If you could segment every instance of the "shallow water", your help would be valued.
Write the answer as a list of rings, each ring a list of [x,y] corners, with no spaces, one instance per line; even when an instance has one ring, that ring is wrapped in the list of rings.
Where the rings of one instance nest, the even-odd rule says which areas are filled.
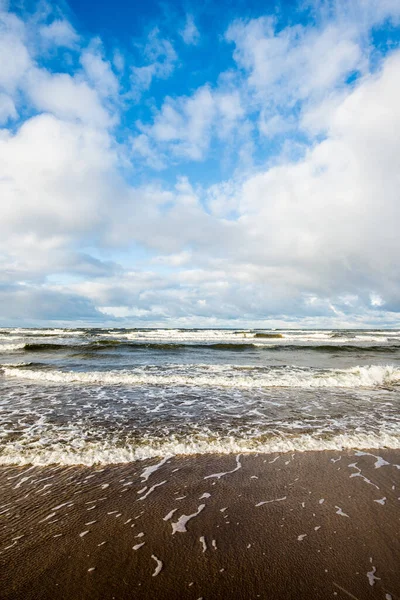
[[[60,464],[124,462],[140,458],[180,453],[271,451],[381,447],[398,448],[400,443],[400,331],[324,331],[285,330],[279,331],[88,329],[0,329],[0,464]]]

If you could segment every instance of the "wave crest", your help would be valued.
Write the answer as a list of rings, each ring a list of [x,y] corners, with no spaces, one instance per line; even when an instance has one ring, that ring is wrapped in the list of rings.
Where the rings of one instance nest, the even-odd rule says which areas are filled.
[[[88,442],[78,449],[71,446],[37,450],[26,450],[9,448],[0,455],[0,465],[25,465],[29,464],[43,466],[52,464],[71,465],[119,464],[152,458],[179,455],[253,453],[263,453],[267,454],[293,452],[324,451],[341,451],[349,449],[371,449],[388,448],[395,449],[400,448],[400,436],[384,432],[380,433],[365,433],[339,434],[327,439],[316,438],[307,434],[289,438],[274,437],[266,441],[254,439],[238,439],[231,437],[223,437],[213,440],[190,438],[181,441],[173,438],[160,440],[148,440],[145,444],[120,447],[115,446],[111,443],[92,443]]]
[[[204,375],[177,374],[163,375],[157,375],[142,373],[134,373],[127,371],[103,371],[81,372],[26,369],[18,367],[3,366],[3,374],[7,377],[15,377],[27,380],[60,384],[115,385],[146,386],[144,385],[170,386],[222,387],[248,389],[264,387],[317,388],[365,388],[381,386],[392,386],[400,383],[400,369],[393,366],[383,366],[371,365],[339,370],[315,370],[295,368],[271,368],[261,374],[257,371],[248,371],[246,375],[221,376],[211,372]]]

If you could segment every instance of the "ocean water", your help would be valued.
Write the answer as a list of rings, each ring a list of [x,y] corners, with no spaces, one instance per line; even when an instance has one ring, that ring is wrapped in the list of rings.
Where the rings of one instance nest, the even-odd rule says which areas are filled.
[[[400,448],[400,331],[279,330],[77,329],[16,329],[0,329],[0,464],[106,464],[174,454],[296,451],[353,448]]]

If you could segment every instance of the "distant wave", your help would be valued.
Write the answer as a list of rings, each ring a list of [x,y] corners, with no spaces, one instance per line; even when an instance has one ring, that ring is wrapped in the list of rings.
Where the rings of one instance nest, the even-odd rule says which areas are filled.
[[[7,377],[15,377],[33,381],[64,384],[109,385],[148,386],[173,386],[220,387],[245,389],[282,387],[299,388],[367,388],[381,386],[392,386],[400,383],[400,369],[392,366],[383,366],[371,365],[339,370],[339,369],[314,370],[295,368],[271,368],[260,373],[257,369],[248,369],[245,375],[241,373],[228,376],[217,375],[213,372],[202,374],[179,374],[155,375],[141,372],[137,373],[126,371],[95,371],[83,372],[44,370],[7,366],[3,366],[3,374]]]
[[[339,434],[324,438],[316,437],[306,433],[298,436],[282,437],[276,436],[266,440],[254,438],[215,437],[207,439],[192,436],[179,440],[174,438],[160,439],[147,439],[145,443],[117,445],[111,440],[100,442],[82,442],[83,435],[79,444],[56,444],[47,448],[24,448],[19,444],[6,446],[0,454],[0,465],[25,465],[30,464],[43,466],[52,464],[73,465],[117,464],[152,458],[177,455],[259,453],[271,454],[275,453],[321,451],[340,451],[348,449],[359,449],[400,448],[400,436],[382,432],[380,433],[361,433]]]
[[[400,338],[400,330],[303,330],[299,329],[285,330],[256,330],[212,329],[145,329],[133,328],[129,329],[119,328],[114,329],[98,328],[66,329],[57,328],[53,329],[3,328],[0,332],[0,338],[20,337],[29,338],[57,338],[87,339],[94,340],[107,337],[121,340],[143,342],[164,342],[168,343],[193,342],[214,342],[222,343],[230,341],[234,342],[239,339],[248,340],[286,342],[297,342],[304,341],[342,343],[353,343],[354,341],[375,342],[379,343],[391,338]]]
[[[262,342],[195,343],[189,342],[147,342],[143,341],[133,342],[117,340],[98,340],[93,342],[77,344],[40,342],[36,343],[29,343],[7,344],[0,345],[0,353],[17,352],[24,351],[34,353],[72,352],[77,353],[85,353],[118,350],[137,352],[148,350],[175,352],[195,349],[238,352],[264,350],[272,352],[314,352],[337,353],[341,352],[348,353],[395,353],[400,351],[400,343],[386,343],[379,345],[331,344],[308,345],[304,344],[270,344]]]

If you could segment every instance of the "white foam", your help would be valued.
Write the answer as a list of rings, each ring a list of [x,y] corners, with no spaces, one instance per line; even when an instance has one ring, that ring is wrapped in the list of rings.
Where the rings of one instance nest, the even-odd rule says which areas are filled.
[[[15,328],[11,330],[13,334],[14,334],[38,337],[57,336],[61,336],[72,337],[84,335],[87,333],[83,330],[78,330],[56,329],[58,328],[50,329],[41,329],[19,328]]]
[[[157,564],[156,568],[152,575],[154,577],[158,575],[162,569],[163,568],[163,564],[161,560],[160,560],[154,555],[152,555],[151,558],[155,560]]]
[[[140,476],[143,480],[143,482],[145,482],[149,479],[150,475],[156,471],[162,466],[166,463],[169,458],[169,456],[167,456],[164,458],[158,463],[145,468]]]
[[[59,510],[65,506],[71,506],[75,503],[71,502],[65,502],[62,504],[57,505],[59,506],[55,506],[50,510]]]
[[[188,521],[195,517],[199,515],[205,507],[205,504],[201,504],[196,512],[190,515],[181,515],[181,518],[180,516],[177,522],[175,522],[171,523],[172,527],[172,534],[175,534],[177,532],[183,533],[187,531],[186,525]]]
[[[164,517],[163,518],[164,521],[167,521],[171,519],[173,515],[178,509],[176,508],[174,509],[173,509]]]
[[[380,580],[380,578],[375,576],[376,571],[376,567],[374,566],[373,566],[371,571],[369,572],[367,572],[367,576],[370,586],[374,586],[376,580]]]
[[[56,515],[56,512],[53,512],[48,515],[48,516],[43,519],[38,522],[41,523],[42,523],[48,520]]]
[[[24,343],[20,343],[18,344],[4,344],[0,345],[0,353],[6,353],[18,351],[24,349],[25,345]]]
[[[236,456],[236,461],[237,465],[234,469],[230,471],[217,473],[209,475],[204,477],[204,479],[208,479],[213,478],[219,479],[229,474],[231,474],[237,471],[241,468],[242,468],[242,465],[240,461],[240,455]]]
[[[156,488],[166,483],[166,480],[163,481],[150,487],[148,491],[142,496],[137,499],[139,500],[143,500],[147,498]]]
[[[357,470],[357,473],[353,473],[348,477],[350,478],[359,477],[368,484],[373,486],[379,489],[379,487],[369,479],[365,476],[363,475],[361,470],[357,465],[357,463],[352,463],[348,465],[348,468],[353,468]]]
[[[145,385],[215,387],[250,389],[265,387],[316,388],[365,388],[388,385],[400,384],[400,369],[389,365],[383,366],[371,365],[339,370],[328,369],[323,371],[295,368],[288,369],[272,368],[260,375],[256,371],[252,376],[244,375],[240,370],[233,376],[217,376],[213,373],[202,375],[183,375],[179,374],[165,375],[155,375],[143,373],[134,373],[127,371],[84,372],[39,370],[9,367],[3,366],[3,374],[7,377],[18,378],[32,381],[62,384],[111,385]]]
[[[164,456],[166,460],[174,455],[217,454],[240,454],[263,453],[268,454],[294,452],[321,451],[341,451],[345,449],[378,449],[385,448],[396,449],[400,448],[400,436],[385,432],[377,433],[363,433],[341,434],[325,439],[306,434],[290,437],[274,437],[267,441],[249,438],[222,437],[218,439],[200,439],[189,436],[180,442],[174,438],[164,441],[157,438],[139,446],[131,445],[120,447],[110,442],[87,442],[81,447],[77,447],[72,443],[66,447],[59,445],[55,448],[31,448],[23,449],[20,444],[4,448],[0,456],[0,465],[23,465],[44,466],[52,464],[68,465],[125,464],[130,462]]]
[[[335,506],[336,510],[337,508],[336,514],[337,514],[344,517],[350,518],[349,515],[348,515],[345,513],[343,511],[339,506]]]
[[[143,543],[136,544],[136,545],[132,547],[135,551],[139,549],[146,544],[144,543],[146,542],[141,542]]]
[[[286,500],[287,497],[285,495],[284,497],[276,499],[268,500],[269,501],[264,501],[260,502],[255,505],[257,507],[259,507],[265,504],[271,503],[278,502]]]
[[[360,451],[355,453],[358,456],[371,456],[377,459],[375,463],[375,469],[380,468],[383,466],[388,466],[392,463],[390,463],[381,457],[367,452],[362,452]]]

